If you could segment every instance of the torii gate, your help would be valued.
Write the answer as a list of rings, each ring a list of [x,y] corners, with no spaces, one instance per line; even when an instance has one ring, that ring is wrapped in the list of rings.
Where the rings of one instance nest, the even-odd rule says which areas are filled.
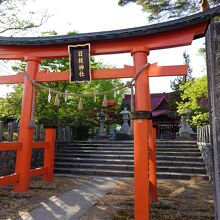
[[[134,66],[126,66],[122,69],[100,70],[94,70],[92,73],[92,79],[103,79],[133,77],[132,74],[146,64],[149,53],[152,50],[182,46],[191,44],[194,39],[204,36],[211,18],[219,14],[220,6],[216,8],[184,18],[159,24],[115,31],[110,31],[93,33],[62,36],[29,38],[22,38],[0,37],[0,59],[21,60],[25,60],[27,64],[26,69],[27,74],[33,79],[39,82],[64,81],[69,80],[69,72],[55,72],[51,73],[38,71],[38,67],[42,59],[68,57],[68,45],[83,43],[91,43],[91,55],[122,53],[131,53],[134,61]],[[156,180],[156,165],[152,157],[152,151],[154,143],[152,124],[152,120],[144,116],[151,111],[149,87],[149,77],[153,76],[184,75],[187,71],[186,65],[176,66],[159,67],[155,64],[148,69],[142,72],[138,77],[135,83],[135,90],[136,94],[135,107],[134,132],[134,188],[135,220],[149,219],[150,191],[149,179],[153,186],[152,190],[155,194]],[[33,129],[28,127],[31,117],[33,86],[31,82],[20,74],[10,76],[0,76],[0,84],[24,83],[19,138],[20,145],[17,154],[16,172],[17,178],[14,184],[14,191],[19,192],[26,192],[29,188],[30,171]],[[45,180],[52,180],[53,174],[53,150],[46,156],[46,165],[50,173]],[[47,133],[47,139],[55,139],[54,129]],[[0,185],[4,184],[4,180],[2,184],[0,178]],[[156,196],[152,199],[156,200]]]

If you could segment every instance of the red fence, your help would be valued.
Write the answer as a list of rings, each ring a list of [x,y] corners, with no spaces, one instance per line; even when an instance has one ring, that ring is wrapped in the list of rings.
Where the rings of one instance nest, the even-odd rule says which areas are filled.
[[[44,148],[44,166],[35,169],[29,170],[29,177],[31,178],[37,176],[43,176],[44,181],[48,182],[52,181],[54,172],[54,156],[55,136],[55,129],[53,128],[47,128],[46,131],[45,141],[43,143],[42,141],[36,142],[32,141],[32,146],[29,146],[33,149],[40,148]],[[16,151],[18,155],[18,150],[22,150],[22,142],[0,142],[0,151]],[[19,176],[19,174],[15,173],[13,173],[13,174],[5,176],[1,176],[0,179],[0,186],[11,184],[13,185],[19,182],[20,181]]]

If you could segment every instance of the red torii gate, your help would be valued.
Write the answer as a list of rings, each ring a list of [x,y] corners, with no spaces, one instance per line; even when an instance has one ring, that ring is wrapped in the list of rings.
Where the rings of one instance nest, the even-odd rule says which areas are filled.
[[[0,37],[0,59],[6,59],[25,60],[27,64],[26,71],[30,77],[38,82],[62,81],[69,79],[69,72],[64,72],[48,73],[44,71],[39,72],[38,67],[42,59],[68,57],[68,45],[83,43],[91,43],[91,55],[122,53],[131,53],[134,61],[134,66],[126,66],[122,69],[100,70],[94,70],[92,73],[92,79],[105,79],[114,78],[133,77],[132,74],[146,64],[148,55],[151,50],[181,46],[191,44],[192,40],[204,35],[211,18],[219,14],[219,7],[188,17],[165,23],[123,30],[84,34],[37,38],[14,38]],[[136,98],[135,109],[137,117],[134,120],[134,184],[135,218],[138,220],[149,219],[150,190],[149,179],[153,186],[152,190],[155,194],[156,180],[156,165],[152,155],[154,143],[152,121],[144,117],[140,118],[139,113],[146,113],[151,111],[149,87],[149,76],[182,75],[187,73],[187,67],[183,65],[181,66],[159,67],[155,64],[140,74],[135,83]],[[29,180],[32,175],[43,174],[37,171],[31,175],[30,171],[31,153],[33,143],[32,139],[33,135],[33,128],[28,127],[31,117],[33,90],[33,84],[20,74],[12,76],[0,76],[0,84],[20,83],[24,83],[19,139],[19,146],[17,152],[16,175],[16,182],[13,175],[14,191],[19,192],[26,192],[29,188]],[[45,163],[47,175],[43,180],[50,181],[53,177],[53,148],[55,136],[55,131],[50,128],[45,139],[50,140],[50,147],[45,148]],[[0,179],[0,185],[11,182],[8,175],[4,182],[4,178]],[[5,144],[0,144],[0,150],[6,148]],[[149,175],[149,167],[150,169],[150,178]],[[39,146],[39,144],[34,145]]]

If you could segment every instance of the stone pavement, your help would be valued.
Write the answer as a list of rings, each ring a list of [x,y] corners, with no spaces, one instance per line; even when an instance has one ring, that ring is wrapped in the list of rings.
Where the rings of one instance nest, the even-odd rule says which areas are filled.
[[[20,217],[15,220],[52,220],[56,219],[63,220],[74,220],[78,219],[84,214],[93,206],[104,196],[113,189],[114,186],[118,183],[120,183],[120,180],[118,178],[96,177],[90,180],[76,189],[73,189],[65,193],[58,197],[52,197],[48,203],[42,203],[41,202],[42,206],[33,210],[28,213],[26,213],[21,217]]]

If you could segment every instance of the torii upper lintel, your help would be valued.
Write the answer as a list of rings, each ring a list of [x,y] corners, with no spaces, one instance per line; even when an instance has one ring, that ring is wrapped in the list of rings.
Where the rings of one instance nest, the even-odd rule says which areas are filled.
[[[34,56],[42,59],[49,58],[68,57],[68,51],[67,49],[68,45],[74,44],[91,43],[91,54],[94,55],[104,54],[123,53],[130,52],[135,47],[145,47],[151,50],[174,47],[191,44],[192,40],[199,38],[204,36],[208,25],[211,19],[212,18],[220,14],[220,6],[219,6],[212,9],[186,17],[170,21],[157,24],[133,28],[119,30],[69,35],[45,37],[0,37],[0,59],[19,59],[23,60],[25,56]]]

